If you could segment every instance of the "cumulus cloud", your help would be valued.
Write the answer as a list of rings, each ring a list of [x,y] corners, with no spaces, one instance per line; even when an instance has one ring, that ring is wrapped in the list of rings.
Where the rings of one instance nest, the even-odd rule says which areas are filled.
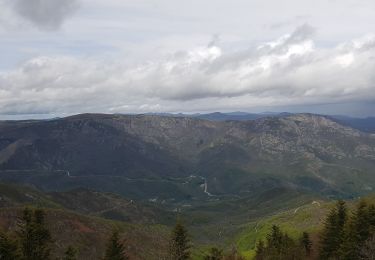
[[[257,106],[265,107],[371,101],[375,101],[375,36],[369,36],[343,43],[331,48],[317,48],[313,42],[314,29],[308,25],[303,25],[294,31],[271,42],[266,42],[252,49],[234,52],[224,52],[213,40],[208,45],[170,54],[162,59],[146,61],[140,64],[126,64],[120,61],[108,62],[70,57],[36,57],[24,63],[17,69],[0,73],[0,109],[4,114],[15,113],[33,114],[38,113],[119,112],[178,111],[196,111],[242,109],[247,109]]]
[[[13,8],[14,12],[24,19],[30,22],[34,25],[43,30],[55,30],[59,28],[67,18],[71,16],[78,8],[78,0],[16,0],[7,3]]]

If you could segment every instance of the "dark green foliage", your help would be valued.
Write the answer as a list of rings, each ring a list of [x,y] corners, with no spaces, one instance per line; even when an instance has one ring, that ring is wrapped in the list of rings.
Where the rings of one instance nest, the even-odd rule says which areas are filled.
[[[77,260],[77,251],[74,247],[70,246],[69,246],[65,252],[64,255],[63,260]]]
[[[302,259],[305,255],[306,248],[305,250],[304,244],[300,243],[300,244],[297,243],[285,233],[282,232],[279,227],[274,225],[271,230],[271,231],[267,236],[267,243],[266,245],[261,241],[258,242],[256,249],[256,253],[255,260],[272,260],[276,259],[285,260],[289,260]],[[311,243],[307,234],[307,239],[306,244],[309,251],[311,248]],[[303,237],[305,237],[307,233]]]
[[[331,210],[327,217],[325,221],[323,230],[320,241],[321,246],[320,251],[320,259],[328,259],[334,256],[339,254],[340,245],[341,245],[344,238],[344,226],[346,222],[347,216],[347,209],[344,201],[339,200],[336,204],[335,208]]]
[[[281,250],[283,239],[283,235],[279,227],[275,225],[273,225],[271,231],[272,232],[267,235],[267,246],[270,248],[272,248],[279,252]]]
[[[368,211],[368,219],[370,227],[370,233],[375,233],[375,205],[370,205]]]
[[[204,257],[204,260],[222,260],[223,258],[223,252],[222,250],[215,247],[213,247],[212,249],[211,247],[209,254]]]
[[[366,240],[368,239],[370,233],[369,226],[370,228],[369,222],[369,218],[367,205],[364,201],[360,201],[353,215],[350,219],[346,230],[345,239],[342,245],[341,250],[341,258],[350,260],[359,259],[360,255],[361,248]]]
[[[302,236],[300,240],[300,243],[305,252],[305,255],[308,256],[311,254],[312,246],[312,240],[311,242],[310,237],[308,233],[307,232],[303,232]]]
[[[182,260],[189,259],[190,257],[190,247],[191,249],[190,241],[187,230],[186,229],[179,220],[174,228],[172,232],[170,243],[169,256],[171,260]]]
[[[364,245],[362,247],[360,252],[362,259],[375,259],[375,234],[369,238],[369,239],[365,241]]]
[[[256,248],[256,255],[255,259],[257,260],[261,260],[265,258],[266,250],[265,245],[263,241],[264,240],[259,240],[261,241],[258,241]]]
[[[39,209],[32,210],[26,207],[23,212],[22,223],[19,225],[20,229],[18,233],[20,241],[23,258],[27,260],[39,260],[41,259],[46,260],[50,259],[51,243],[51,236],[48,229],[46,228],[44,218],[45,215],[43,210]]]
[[[6,235],[5,233],[1,232],[0,233],[0,259],[3,260],[13,260],[20,259],[20,257],[18,253],[18,247],[17,242]]]
[[[238,252],[237,248],[233,246],[231,252],[223,258],[226,260],[245,260],[245,258]]]
[[[111,236],[107,244],[104,260],[125,260],[129,259],[127,255],[125,253],[125,248],[123,244],[122,244],[120,240],[118,231],[114,231]]]
[[[348,217],[346,215],[346,211],[344,203],[340,201],[337,203],[335,208],[331,211],[327,217],[321,238],[320,259],[326,259],[354,260],[361,259],[374,259],[370,257],[374,253],[373,236],[375,233],[375,205],[368,205],[363,199],[358,203],[354,212]]]

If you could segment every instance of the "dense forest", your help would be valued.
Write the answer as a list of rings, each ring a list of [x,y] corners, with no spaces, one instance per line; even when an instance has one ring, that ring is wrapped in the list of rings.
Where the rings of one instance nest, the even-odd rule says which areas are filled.
[[[257,245],[255,258],[258,260],[275,259],[344,259],[348,260],[365,259],[374,259],[375,255],[375,206],[372,204],[368,205],[364,200],[360,201],[353,212],[349,213],[345,202],[340,200],[331,211],[327,215],[322,229],[318,237],[318,243],[314,246],[307,232],[303,232],[298,240],[292,239],[287,233],[283,233],[278,226],[273,226],[265,241],[260,240]]]
[[[285,259],[289,260],[306,259],[341,259],[345,260],[374,259],[375,255],[375,205],[367,203],[363,200],[359,201],[351,213],[345,202],[340,199],[325,217],[324,225],[318,234],[313,234],[319,239],[311,240],[311,234],[303,231],[298,239],[293,238],[274,224],[265,239],[257,241],[255,260]],[[0,259],[9,260],[42,260],[54,259],[51,253],[54,249],[54,242],[51,237],[50,231],[45,224],[45,214],[43,209],[26,207],[20,217],[15,230],[11,232],[0,232]],[[175,260],[191,259],[193,246],[188,230],[182,221],[178,220],[171,233],[168,252],[165,252],[166,259]],[[121,260],[132,259],[128,256],[126,241],[120,238],[118,230],[114,229],[111,236],[107,239],[105,252],[101,259],[106,260]],[[202,259],[207,260],[239,260],[246,259],[234,248],[225,250],[218,247],[211,247]],[[71,260],[77,259],[77,250],[74,243],[66,248],[65,254],[58,259]]]

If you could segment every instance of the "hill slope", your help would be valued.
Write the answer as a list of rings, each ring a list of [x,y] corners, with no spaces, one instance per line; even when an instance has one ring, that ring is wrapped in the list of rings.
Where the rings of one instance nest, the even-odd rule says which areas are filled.
[[[249,121],[231,121],[219,122],[190,118],[168,117],[152,115],[137,115],[133,116],[117,115],[85,114],[56,120],[40,121],[0,122],[0,179],[31,183],[48,190],[62,190],[77,187],[86,187],[101,191],[109,191],[119,193],[133,199],[177,201],[206,200],[212,195],[225,196],[246,196],[277,187],[296,187],[335,196],[354,196],[368,192],[375,188],[375,176],[372,169],[375,165],[375,136],[339,124],[326,117],[307,114],[300,114],[283,117],[270,117]]]

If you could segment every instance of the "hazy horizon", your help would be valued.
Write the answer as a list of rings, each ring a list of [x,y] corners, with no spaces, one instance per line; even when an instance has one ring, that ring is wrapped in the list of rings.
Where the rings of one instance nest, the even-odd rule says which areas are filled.
[[[238,111],[210,111],[206,112],[202,111],[200,112],[154,112],[132,113],[110,113],[90,112],[86,112],[66,114],[39,114],[5,115],[0,114],[0,121],[13,120],[46,120],[58,118],[63,118],[71,116],[79,115],[84,114],[103,114],[134,115],[145,115],[149,114],[160,115],[183,116],[206,115],[213,114],[217,113],[226,115],[230,114],[257,115],[265,115],[269,116],[283,114],[283,113],[290,114],[313,114],[325,116],[343,117],[363,119],[370,118],[375,118],[374,116],[357,116],[341,114],[331,114],[317,113],[306,111],[296,112],[282,111],[278,112],[274,111],[252,112]]]

